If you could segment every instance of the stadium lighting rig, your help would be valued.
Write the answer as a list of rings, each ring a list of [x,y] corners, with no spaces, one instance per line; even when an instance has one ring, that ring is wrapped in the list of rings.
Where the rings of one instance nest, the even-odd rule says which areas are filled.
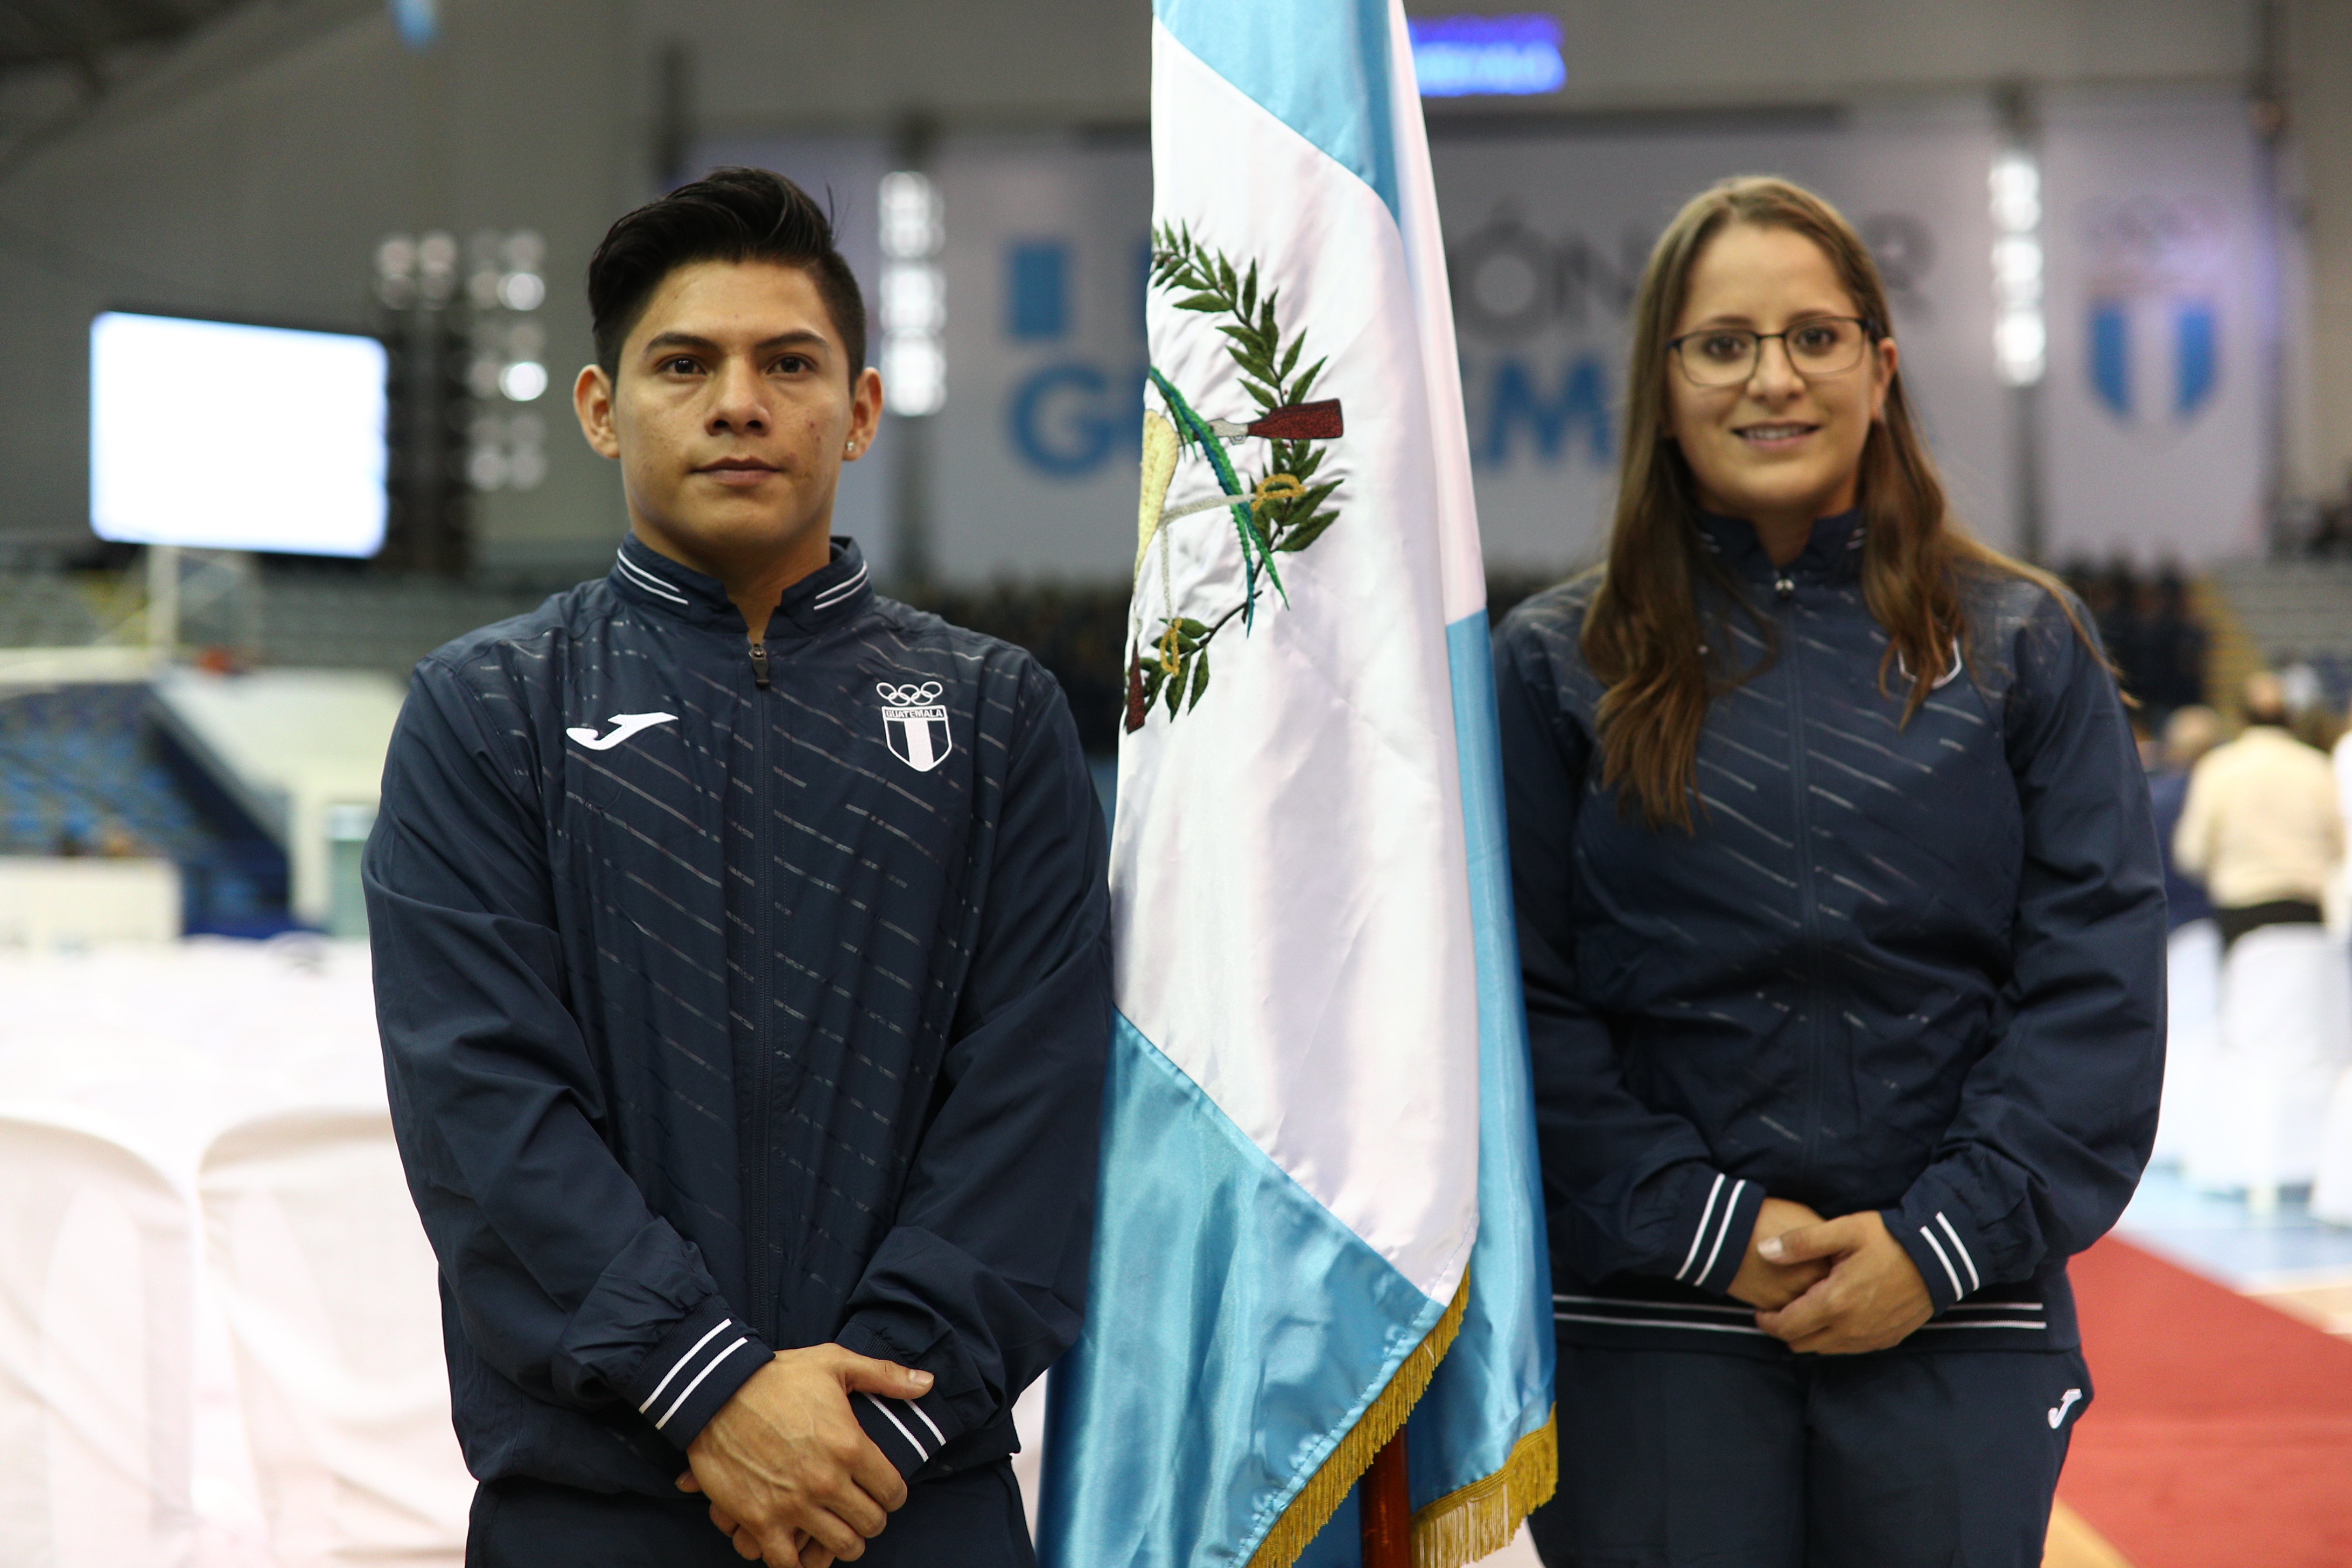
[[[391,483],[394,549],[399,564],[448,572],[463,571],[469,555],[471,496],[536,489],[547,475],[545,423],[532,405],[549,390],[545,331],[537,315],[546,299],[544,239],[533,229],[483,229],[462,243],[446,231],[387,236],[375,252],[376,295],[385,312],[383,337],[393,352]]]

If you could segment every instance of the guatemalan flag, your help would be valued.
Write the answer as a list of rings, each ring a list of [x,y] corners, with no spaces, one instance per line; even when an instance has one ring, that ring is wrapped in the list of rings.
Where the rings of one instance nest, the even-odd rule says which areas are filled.
[[[1509,893],[1484,589],[1442,244],[1404,16],[1397,0],[1155,0],[1153,84],[1155,202],[1140,501],[1113,862],[1118,1017],[1108,1089],[1090,1311],[1079,1345],[1055,1372],[1041,1536],[1047,1568],[1356,1563],[1352,1509],[1324,1531],[1376,1452],[1406,1421],[1417,1564],[1446,1568],[1497,1550],[1554,1483],[1550,1307]]]

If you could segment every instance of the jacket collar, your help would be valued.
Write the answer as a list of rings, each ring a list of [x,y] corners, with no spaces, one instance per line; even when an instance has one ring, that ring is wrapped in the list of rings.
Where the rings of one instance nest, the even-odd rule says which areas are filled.
[[[1763,551],[1754,528],[1748,521],[1701,511],[1696,516],[1701,542],[1744,580],[1769,582],[1784,574],[1794,580],[1833,581],[1859,576],[1865,535],[1863,510],[1859,507],[1816,520],[1804,550],[1785,568],[1776,567]]]
[[[736,632],[745,629],[741,616],[719,580],[694,571],[647,547],[632,533],[624,539],[608,581],[622,598],[641,608],[675,616],[698,626]],[[770,638],[793,632],[810,636],[862,613],[874,595],[866,563],[854,539],[834,536],[829,563],[785,588],[769,627]]]

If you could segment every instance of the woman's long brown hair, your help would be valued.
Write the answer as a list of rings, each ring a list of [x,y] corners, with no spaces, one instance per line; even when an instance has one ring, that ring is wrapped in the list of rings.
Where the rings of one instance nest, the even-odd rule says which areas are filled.
[[[1788,229],[1816,242],[1862,315],[1884,333],[1890,318],[1885,288],[1867,249],[1846,219],[1819,196],[1779,178],[1744,177],[1722,182],[1686,203],[1653,248],[1637,297],[1617,502],[1602,578],[1580,635],[1583,658],[1606,688],[1597,711],[1603,780],[1654,829],[1672,825],[1692,831],[1696,748],[1710,700],[1769,664],[1731,673],[1727,657],[1706,654],[1731,646],[1726,628],[1702,628],[1694,586],[1704,572],[1743,604],[1727,573],[1699,542],[1697,486],[1677,443],[1666,437],[1668,340],[1685,302],[1690,272],[1709,240],[1732,223]],[[1860,455],[1858,493],[1865,532],[1862,574],[1866,604],[1889,639],[1877,676],[1883,691],[1898,670],[1910,683],[1902,721],[1907,722],[1969,637],[1958,580],[1969,570],[2012,574],[2042,584],[2074,612],[2056,579],[1969,538],[1949,515],[1945,492],[1912,415],[1898,368]],[[1748,611],[1769,639],[1769,624]]]

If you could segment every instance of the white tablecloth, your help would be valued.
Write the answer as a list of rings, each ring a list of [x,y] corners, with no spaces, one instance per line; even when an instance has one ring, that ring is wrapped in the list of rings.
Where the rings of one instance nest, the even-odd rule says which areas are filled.
[[[365,946],[292,937],[261,944],[217,940],[98,948],[72,954],[0,953],[0,1113],[90,1131],[145,1158],[187,1199],[193,1262],[205,1256],[196,1194],[200,1160],[221,1132],[276,1113],[308,1110],[383,1113],[385,1100]],[[197,1518],[191,1562],[198,1568],[287,1568],[321,1557],[294,1542],[271,1551],[220,1295],[198,1266],[194,1288],[196,1313],[193,1499]],[[442,1510],[468,1489],[453,1436],[436,1458]],[[392,1249],[410,1293],[418,1255]],[[439,1378],[437,1363],[416,1370]]]
[[[200,1162],[224,1131],[294,1111],[383,1113],[385,1101],[365,945],[296,938],[258,944],[206,939],[40,957],[0,949],[0,1114],[85,1128],[145,1158],[187,1199],[194,1258],[204,1257],[203,1226],[195,1212]],[[190,1568],[299,1568],[331,1561],[299,1542],[272,1543],[256,1474],[220,1289],[197,1268],[193,1501],[197,1515]],[[1025,1447],[1015,1468],[1033,1504],[1045,1405],[1042,1383],[1016,1411]],[[470,1489],[452,1436],[437,1461],[440,1511],[447,1516]],[[437,1355],[411,1342],[412,1373],[441,1379]],[[386,1489],[413,1498],[420,1489],[413,1468],[385,1479]],[[1523,1534],[1495,1563],[1533,1563]]]
[[[197,1162],[213,1138],[231,1125],[271,1111],[314,1108],[383,1110],[385,1098],[365,945],[296,937],[258,943],[201,938],[177,943],[103,947],[65,955],[0,954],[0,1101],[13,1109],[66,1108],[108,1129],[192,1191]]]

